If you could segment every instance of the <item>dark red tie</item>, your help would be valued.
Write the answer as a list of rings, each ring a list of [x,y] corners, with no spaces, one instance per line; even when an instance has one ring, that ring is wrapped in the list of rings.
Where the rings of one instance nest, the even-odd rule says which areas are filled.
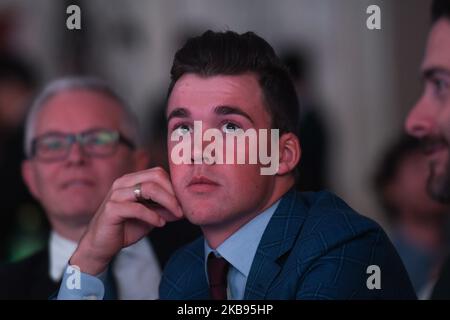
[[[208,271],[209,284],[210,294],[211,299],[216,300],[227,300],[227,275],[228,271],[229,263],[223,258],[216,257],[214,253],[211,252],[208,257],[207,267]]]

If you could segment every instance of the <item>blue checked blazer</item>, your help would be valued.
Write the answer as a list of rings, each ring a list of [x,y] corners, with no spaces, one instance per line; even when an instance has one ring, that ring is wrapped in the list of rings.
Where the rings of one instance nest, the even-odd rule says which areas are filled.
[[[381,227],[371,220],[358,214],[339,198],[330,192],[302,193],[292,190],[285,194],[270,221],[263,235],[256,253],[247,281],[244,298],[253,300],[266,299],[417,299],[404,267],[396,251]],[[178,250],[169,261],[164,271],[160,286],[160,299],[209,299],[208,286],[205,273],[204,256],[204,238],[202,237]],[[368,289],[367,282],[372,273],[366,273],[369,265],[377,265],[380,269],[380,289]]]

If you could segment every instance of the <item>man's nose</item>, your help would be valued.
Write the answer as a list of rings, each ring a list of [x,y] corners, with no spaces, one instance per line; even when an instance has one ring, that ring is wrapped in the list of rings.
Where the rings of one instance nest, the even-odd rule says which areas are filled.
[[[205,160],[204,156],[204,152],[206,145],[211,142],[208,142],[203,140],[203,131],[201,134],[201,140],[199,139],[193,139],[192,144],[191,155],[192,159],[191,160],[193,164],[204,164]],[[208,162],[208,159],[206,159],[206,162]]]
[[[70,147],[69,152],[68,150],[69,153],[66,160],[70,163],[73,163],[78,164],[84,162],[86,158],[86,154],[83,148],[79,142],[75,141]]]
[[[204,128],[200,135],[195,138],[192,135],[191,156],[191,163],[196,164],[214,164],[214,159],[210,157],[210,152],[204,152],[207,146],[212,143],[212,141],[204,138],[205,131],[212,128]],[[216,158],[220,155],[217,153],[222,151],[215,147],[214,151]],[[219,143],[215,146],[220,145]],[[214,139],[213,141],[217,143]]]
[[[433,109],[426,104],[424,98],[421,98],[411,110],[408,115],[405,121],[405,129],[407,133],[417,138],[421,138],[426,136],[430,134],[433,128],[437,115],[433,110]]]

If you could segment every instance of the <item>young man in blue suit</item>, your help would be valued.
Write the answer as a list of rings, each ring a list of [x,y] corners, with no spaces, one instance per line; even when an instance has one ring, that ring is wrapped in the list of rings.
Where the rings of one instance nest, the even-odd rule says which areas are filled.
[[[117,180],[90,225],[69,263],[79,267],[82,273],[79,288],[70,284],[73,271],[67,272],[59,293],[59,299],[91,297],[103,298],[102,277],[112,256],[121,248],[138,240],[152,229],[184,215],[191,222],[201,227],[204,236],[176,252],[166,266],[160,287],[160,299],[414,299],[415,295],[402,263],[383,230],[374,222],[356,213],[341,200],[329,192],[299,193],[294,190],[295,170],[302,155],[299,140],[296,134],[299,115],[298,99],[289,75],[268,43],[253,33],[209,32],[191,39],[176,53],[171,72],[172,80],[169,90],[167,109],[170,176],[158,168],[127,175]],[[249,140],[232,148],[232,161],[240,157],[236,153],[243,152],[246,162],[230,161],[222,162],[219,157],[228,150],[230,135],[241,136],[253,130],[257,132],[258,152]],[[273,156],[268,160],[261,156],[260,150],[267,148]],[[227,140],[224,144],[218,143],[212,153],[210,141]],[[259,156],[258,162],[249,161],[256,152]],[[180,152],[180,140],[189,146]],[[267,175],[267,164],[276,169]],[[143,199],[151,199],[153,204],[144,204]]]

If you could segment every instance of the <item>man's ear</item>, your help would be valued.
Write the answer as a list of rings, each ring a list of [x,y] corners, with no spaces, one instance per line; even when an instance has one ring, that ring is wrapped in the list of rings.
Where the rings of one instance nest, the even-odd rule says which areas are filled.
[[[135,167],[136,171],[139,171],[144,170],[149,168],[150,159],[150,155],[149,154],[146,150],[142,149],[137,149],[134,153],[134,159]]]
[[[28,189],[33,196],[34,198],[39,199],[40,197],[39,193],[39,189],[37,185],[36,177],[33,171],[32,165],[33,167],[33,165],[30,160],[24,160],[22,163],[21,168],[22,178],[28,188]]]
[[[277,173],[279,175],[283,175],[288,174],[292,172],[299,162],[301,157],[301,150],[300,143],[298,137],[294,134],[289,132],[282,135],[279,140],[279,151],[280,149],[279,167]]]

